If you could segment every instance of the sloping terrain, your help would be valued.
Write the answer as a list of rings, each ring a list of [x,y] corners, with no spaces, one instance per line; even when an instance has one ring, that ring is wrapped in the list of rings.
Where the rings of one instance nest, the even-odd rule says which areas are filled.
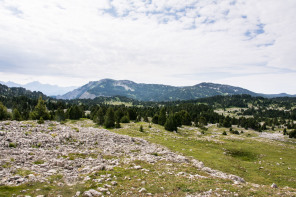
[[[28,90],[34,91],[38,91],[43,93],[49,96],[53,96],[65,94],[70,91],[71,91],[78,87],[73,86],[67,87],[62,87],[57,85],[43,84],[37,81],[34,81],[23,85],[12,82],[11,81],[5,82],[0,81],[0,85],[1,84],[5,85],[11,88],[12,87],[20,87],[24,88]]]
[[[126,80],[120,80],[105,79],[98,81],[93,81],[64,95],[56,98],[65,99],[82,99],[93,98],[101,96],[116,96],[118,95],[142,101],[159,101],[182,100],[188,100],[219,95],[247,94],[255,96],[258,94],[242,88],[225,85],[209,83],[204,83],[198,84],[194,86],[178,87],[156,84],[146,84],[140,83],[138,84],[134,82]]]
[[[42,93],[43,92],[39,92],[27,90],[24,88],[18,87],[14,87],[10,88],[5,85],[0,84],[0,96],[5,97],[12,97],[25,96],[32,99],[38,99],[41,95],[44,98],[47,96]]]
[[[177,87],[173,86],[158,84],[150,84],[136,83],[131,81],[125,80],[120,80],[104,79],[99,81],[92,81],[85,85],[72,91],[65,94],[56,98],[61,99],[93,99],[97,97],[103,96],[107,97],[116,96],[123,96],[137,100],[142,101],[166,101],[187,100],[191,100],[201,98],[214,96],[219,95],[238,95],[247,94],[253,96],[261,96],[269,98],[278,97],[295,97],[296,95],[280,94],[275,94],[271,95],[258,93],[253,92],[243,88],[226,85],[210,83],[202,83],[192,86]]]
[[[290,187],[270,188],[270,184],[255,184],[247,178],[247,182],[241,177],[207,167],[201,162],[197,160],[195,155],[188,155],[188,151],[196,154],[195,148],[205,148],[201,147],[190,146],[190,141],[194,138],[199,142],[196,129],[184,128],[177,134],[166,132],[155,124],[150,129],[146,123],[136,123],[123,124],[122,128],[109,131],[96,127],[90,120],[83,121],[71,121],[65,124],[47,121],[43,124],[38,124],[34,121],[25,121],[21,122],[11,121],[0,122],[0,186],[0,196],[22,195],[31,196],[43,195],[48,196],[99,196],[103,195],[118,196],[213,196],[243,196],[258,195],[271,196],[275,195],[292,196],[296,194],[294,189]],[[206,135],[203,140],[206,147],[212,143],[220,140]],[[144,133],[136,130],[139,124],[143,124],[145,129]],[[185,142],[183,148],[175,150],[175,146],[179,147],[180,140]],[[210,146],[208,155],[213,154]],[[202,150],[199,154],[204,155],[206,151]],[[264,137],[259,140],[269,140]],[[174,140],[174,146],[169,145]],[[131,135],[130,137],[119,133]],[[184,141],[185,137],[189,140]]]

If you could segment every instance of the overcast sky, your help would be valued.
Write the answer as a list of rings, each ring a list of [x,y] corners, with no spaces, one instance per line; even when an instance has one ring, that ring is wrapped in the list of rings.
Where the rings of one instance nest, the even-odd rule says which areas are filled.
[[[25,83],[33,81],[64,86],[80,86],[88,82],[105,78],[120,79],[126,79],[141,83],[160,83],[179,86],[192,85],[202,82],[210,82],[226,84],[243,87],[255,92],[268,93],[279,93],[284,92],[296,95],[296,0],[70,0],[0,0],[0,81],[13,81],[19,83]]]

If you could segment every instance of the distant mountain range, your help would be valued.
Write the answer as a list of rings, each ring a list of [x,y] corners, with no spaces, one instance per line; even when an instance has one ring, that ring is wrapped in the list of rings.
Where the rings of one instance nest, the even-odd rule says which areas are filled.
[[[69,87],[61,87],[56,85],[44,84],[41,83],[37,81],[31,82],[24,85],[18,84],[10,81],[6,82],[1,82],[0,80],[0,83],[9,87],[22,87],[32,91],[39,91],[49,96],[54,96],[66,94],[68,92],[73,90],[78,87],[73,86]]]
[[[270,98],[273,97],[296,97],[296,95],[289,95],[284,93],[280,94],[275,94],[271,95],[256,93],[243,88],[226,85],[217,84],[211,83],[202,83],[192,86],[177,87],[173,86],[157,84],[150,84],[136,83],[131,81],[125,80],[120,80],[104,79],[99,81],[92,81],[85,85],[56,98],[61,99],[93,99],[97,97],[103,96],[107,97],[114,96],[123,96],[134,99],[142,101],[165,101],[184,100],[188,100],[200,98],[209,97],[217,95],[228,95],[247,94],[253,96],[261,96]]]

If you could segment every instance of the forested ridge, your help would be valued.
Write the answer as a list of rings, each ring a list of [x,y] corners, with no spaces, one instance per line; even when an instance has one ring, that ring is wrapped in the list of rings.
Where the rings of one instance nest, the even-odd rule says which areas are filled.
[[[296,119],[296,98],[273,98],[253,97],[248,95],[217,96],[186,101],[154,102],[142,102],[121,96],[111,97],[98,97],[94,99],[86,99],[60,100],[45,96],[41,93],[32,92],[16,88],[18,89],[8,89],[1,92],[0,100],[1,104],[0,109],[0,119],[24,120],[33,119],[52,120],[63,121],[67,119],[73,119],[88,118],[94,120],[95,122],[108,128],[116,127],[120,127],[120,123],[132,121],[144,121],[162,125],[169,131],[177,131],[181,125],[196,126],[203,128],[208,124],[217,124],[218,126],[230,128],[233,124],[245,128],[250,128],[259,131],[265,130],[268,127],[272,128],[281,126],[290,129],[296,129],[294,122]],[[239,108],[234,111],[235,116],[231,116],[227,115],[227,108]],[[218,108],[226,113],[217,113]],[[129,103],[129,105],[124,104]]]

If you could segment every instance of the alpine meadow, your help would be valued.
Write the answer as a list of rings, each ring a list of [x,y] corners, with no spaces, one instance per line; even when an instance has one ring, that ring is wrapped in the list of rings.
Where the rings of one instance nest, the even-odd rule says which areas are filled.
[[[72,1],[60,0],[36,1],[0,0],[0,197],[88,197],[111,196],[199,197],[258,196],[296,196],[296,74],[295,43],[296,37],[296,1],[292,0],[178,0],[130,0]]]

